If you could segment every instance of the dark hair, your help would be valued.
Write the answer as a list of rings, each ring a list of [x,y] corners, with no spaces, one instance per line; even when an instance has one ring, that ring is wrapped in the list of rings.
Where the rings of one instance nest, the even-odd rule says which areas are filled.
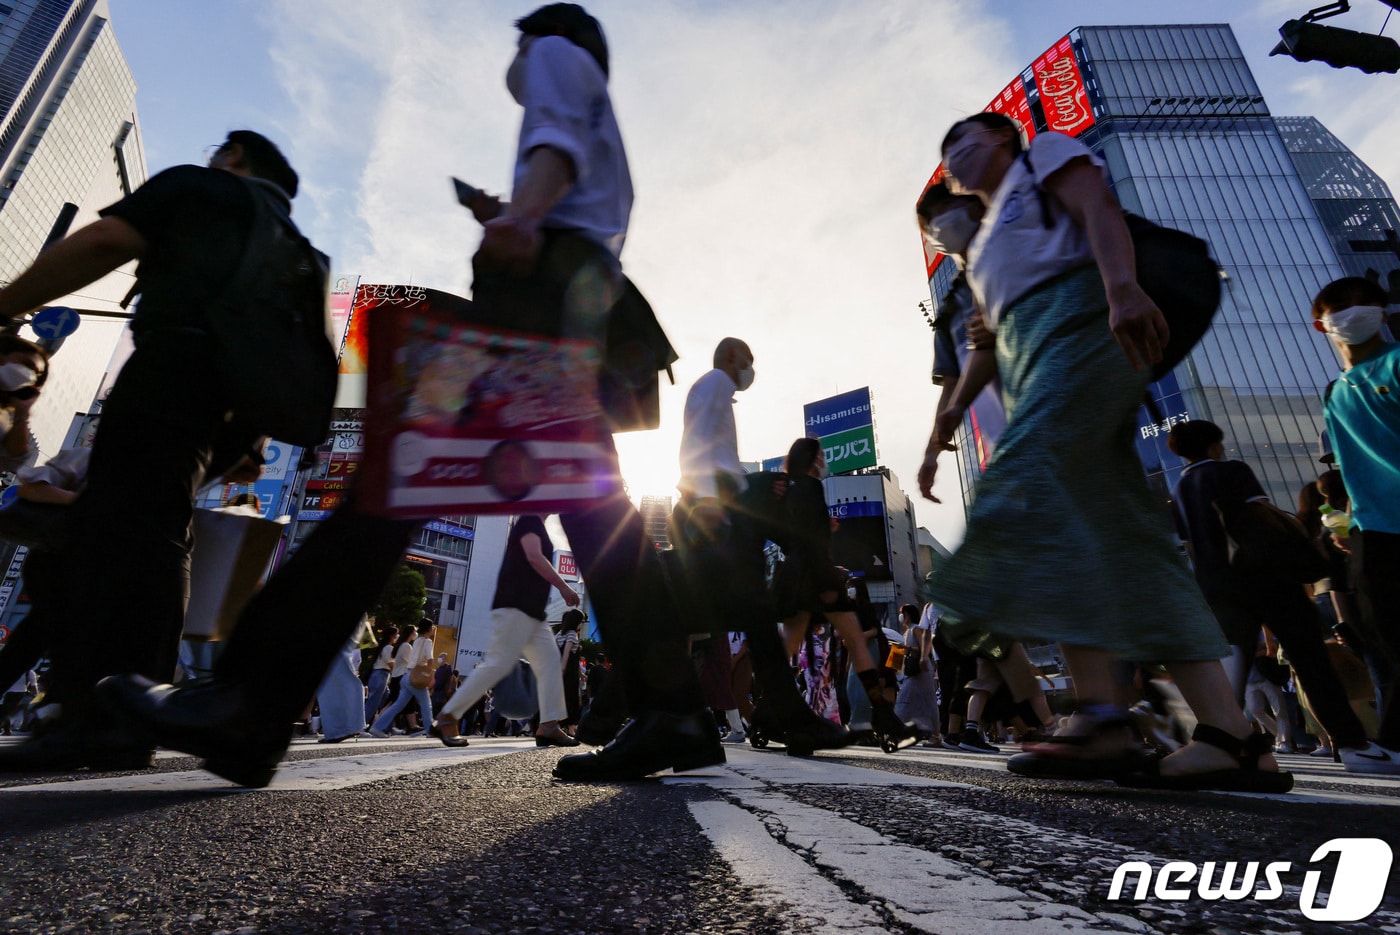
[[[404,625],[399,628],[398,633],[401,642],[409,639],[411,636],[416,635],[417,631],[416,627],[409,625]]]
[[[785,469],[788,474],[797,476],[806,475],[815,463],[822,449],[819,440],[805,437],[798,439],[792,443],[785,459]]]
[[[976,124],[991,130],[1007,129],[1011,131],[1011,146],[1013,155],[1019,155],[1023,149],[1020,126],[1008,116],[994,112],[983,112],[972,115],[957,122],[948,130],[940,145],[940,152],[946,152],[952,137],[962,128],[968,124]]]
[[[900,607],[900,613],[904,615],[913,622],[917,622],[921,616],[921,610],[917,605],[911,604],[905,604]]]
[[[1316,537],[1320,534],[1322,527],[1321,516],[1318,510],[1327,500],[1319,488],[1317,481],[1306,484],[1298,493],[1296,517],[1303,525],[1311,537]]]
[[[1390,302],[1388,292],[1376,283],[1363,277],[1344,277],[1328,284],[1316,295],[1312,305],[1312,312],[1314,319],[1321,319],[1326,312],[1338,310],[1359,304],[1385,308]]]
[[[581,6],[573,3],[553,3],[540,8],[516,21],[515,26],[523,35],[536,37],[551,36],[561,36],[590,54],[600,67],[606,77],[609,73],[609,55],[607,43],[600,23]]]
[[[561,627],[562,631],[578,630],[583,622],[584,616],[582,612],[572,607],[564,613],[561,622]]]
[[[40,365],[36,372],[35,387],[42,387],[46,381],[49,369],[49,353],[38,345],[12,333],[0,333],[0,356],[6,356],[13,353],[22,353],[32,355],[38,358]]]
[[[1224,433],[1217,424],[1204,420],[1191,420],[1173,426],[1169,432],[1167,444],[1170,451],[1190,461],[1196,461],[1207,457],[1209,449],[1215,444],[1223,441]]]
[[[298,192],[299,177],[277,146],[265,137],[251,130],[236,130],[229,133],[223,147],[235,144],[240,146],[249,171],[253,176],[272,182],[285,191],[289,198],[294,198]]]
[[[435,621],[425,616],[420,619],[418,626],[419,633],[436,625]]]
[[[916,213],[921,222],[926,222],[930,220],[941,206],[952,201],[955,197],[943,179],[927,187],[916,205]]]
[[[1341,471],[1335,468],[1325,472],[1318,477],[1316,484],[1326,503],[1335,509],[1344,511],[1349,510],[1349,494],[1346,488]]]

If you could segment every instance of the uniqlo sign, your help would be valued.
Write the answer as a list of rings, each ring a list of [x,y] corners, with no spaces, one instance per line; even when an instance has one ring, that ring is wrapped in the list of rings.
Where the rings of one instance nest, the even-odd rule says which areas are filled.
[[[558,565],[558,573],[561,578],[575,580],[579,577],[578,567],[573,553],[567,552],[560,552],[557,557]]]

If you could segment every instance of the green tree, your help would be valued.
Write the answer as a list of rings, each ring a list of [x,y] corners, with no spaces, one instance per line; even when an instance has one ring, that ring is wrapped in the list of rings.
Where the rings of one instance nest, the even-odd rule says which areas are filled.
[[[401,564],[396,570],[370,612],[374,619],[374,631],[382,646],[390,632],[404,626],[417,625],[422,617],[426,600],[425,581],[423,575],[406,564]]]

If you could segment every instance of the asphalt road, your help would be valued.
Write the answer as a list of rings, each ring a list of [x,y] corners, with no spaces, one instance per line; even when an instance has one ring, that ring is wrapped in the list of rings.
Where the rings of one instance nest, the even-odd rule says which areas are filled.
[[[1304,756],[1281,758],[1299,777],[1295,792],[1276,797],[1134,791],[1108,784],[1030,782],[1004,772],[1004,757],[911,749],[890,756],[866,748],[800,761],[773,749],[729,748],[730,765],[680,777],[616,786],[569,785],[551,781],[548,769],[561,753],[514,740],[476,740],[464,751],[398,738],[327,746],[299,743],[267,791],[236,790],[180,755],[162,755],[154,771],[134,774],[74,774],[0,783],[0,933],[516,933],[983,933],[1156,932],[1175,933],[1400,932],[1400,867],[1383,868],[1390,847],[1400,847],[1400,779],[1354,777]],[[1311,869],[1320,889],[1363,901],[1371,878],[1385,900],[1362,922],[1311,921],[1303,909],[1327,904],[1302,892]],[[1232,861],[1238,899],[1203,899],[1198,876],[1176,888],[1157,873],[1170,861],[1214,862],[1208,893]],[[1116,867],[1139,860],[1153,877],[1143,900],[1134,899],[1140,872],[1126,873],[1119,899],[1109,899]],[[1311,863],[1314,850],[1336,838],[1386,842],[1361,850]],[[1271,898],[1263,866],[1283,861],[1276,896]],[[1257,884],[1241,885],[1256,861]]]

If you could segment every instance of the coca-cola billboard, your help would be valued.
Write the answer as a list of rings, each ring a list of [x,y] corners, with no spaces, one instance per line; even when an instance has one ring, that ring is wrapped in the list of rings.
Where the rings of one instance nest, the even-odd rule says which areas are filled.
[[[1077,136],[1095,124],[1083,78],[1075,58],[1070,37],[1066,36],[1035,60],[1032,69],[1035,85],[1038,90],[1048,130]]]
[[[1035,137],[1036,131],[1025,84],[1022,77],[1018,76],[1010,83],[986,106],[985,110],[1003,114],[1017,123],[1027,145]]]

